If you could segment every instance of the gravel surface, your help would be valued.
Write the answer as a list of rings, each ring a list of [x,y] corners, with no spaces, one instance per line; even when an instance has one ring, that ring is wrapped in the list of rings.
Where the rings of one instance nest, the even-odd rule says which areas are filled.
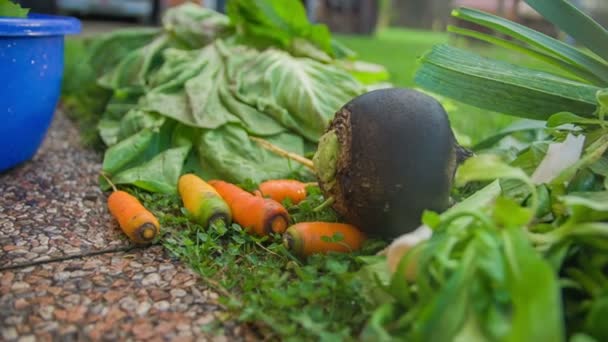
[[[170,257],[161,246],[135,248],[127,241],[106,209],[104,194],[98,188],[96,176],[100,168],[101,155],[80,146],[77,129],[62,114],[58,113],[43,146],[33,160],[0,175],[0,341],[55,341],[123,340],[220,341],[251,340],[256,339],[249,328],[226,320],[216,293],[206,288],[199,278]]]
[[[157,339],[172,340],[178,337],[182,340],[206,339],[217,340],[231,340],[244,333],[242,329],[229,322],[220,325],[219,335],[203,332],[202,326],[210,326],[222,318],[221,308],[217,302],[218,295],[204,287],[193,274],[165,256],[161,246],[127,252],[107,254],[39,265],[2,272],[0,279],[0,327],[2,340],[11,340],[31,336],[39,340],[123,340],[131,337],[137,340]]]
[[[47,137],[34,159],[0,175],[0,268],[63,257],[128,246],[128,242],[108,213],[105,203],[106,198],[99,188],[97,178],[100,169],[101,155],[80,145],[78,131],[64,115],[57,114]]]

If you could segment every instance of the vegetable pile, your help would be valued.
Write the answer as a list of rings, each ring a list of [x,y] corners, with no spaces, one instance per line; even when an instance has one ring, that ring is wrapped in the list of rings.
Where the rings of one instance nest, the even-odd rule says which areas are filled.
[[[262,148],[250,138],[260,137],[273,144],[300,155],[311,153],[336,110],[353,97],[363,92],[366,87],[351,74],[361,75],[367,79],[371,76],[356,70],[350,52],[332,40],[326,26],[309,24],[303,6],[297,1],[264,1],[260,2],[237,0],[229,3],[227,16],[190,3],[168,10],[163,19],[163,29],[125,29],[92,38],[69,48],[82,52],[69,54],[79,61],[68,60],[64,88],[66,106],[73,111],[87,113],[99,121],[97,133],[108,148],[104,155],[103,170],[115,184],[130,184],[152,192],[172,193],[181,174],[191,172],[209,179],[220,179],[237,183],[285,178],[311,178],[311,174],[300,166]],[[376,71],[381,81],[385,71]]]
[[[438,46],[421,59],[423,64],[417,75],[418,83],[429,90],[478,106],[526,118],[474,147],[477,156],[467,160],[457,171],[454,196],[465,199],[441,215],[427,211],[423,218],[425,225],[416,234],[398,238],[388,249],[389,264],[396,273],[383,285],[391,297],[376,310],[362,335],[371,339],[398,339],[430,341],[462,340],[469,341],[603,341],[608,339],[608,328],[600,320],[608,311],[608,233],[606,200],[608,195],[608,133],[606,126],[608,83],[603,77],[608,71],[608,32],[565,0],[526,0],[530,5],[584,45],[589,51],[570,46],[518,24],[475,10],[463,8],[454,12],[455,17],[478,24],[513,39],[503,40],[488,34],[451,27],[452,32],[486,41],[524,53],[548,63],[541,71],[481,57],[451,46]]]
[[[496,44],[548,62],[542,71],[484,58],[444,44],[422,57],[416,81],[427,90],[487,109],[526,118],[474,146],[472,158],[456,144],[442,109],[428,112],[447,133],[438,144],[439,169],[403,178],[397,169],[376,170],[377,164],[397,165],[410,163],[399,151],[417,143],[404,135],[385,151],[363,144],[372,126],[343,119],[344,108],[359,118],[370,112],[396,120],[420,114],[368,105],[375,102],[403,107],[403,93],[389,101],[376,99],[394,92],[377,93],[355,109],[350,102],[367,96],[362,80],[382,81],[381,77],[353,72],[350,51],[332,41],[325,27],[309,24],[298,2],[232,0],[227,17],[189,4],[167,12],[163,29],[124,30],[68,48],[84,52],[84,63],[69,63],[64,103],[83,121],[98,122],[98,133],[106,145],[103,186],[122,185],[159,219],[162,244],[201,275],[208,284],[222,294],[222,304],[241,321],[254,322],[264,338],[303,340],[524,341],[608,341],[608,329],[602,321],[608,311],[608,128],[605,117],[608,112],[608,32],[564,0],[529,0],[525,1],[589,49],[578,49],[512,22],[470,9],[458,9],[453,15],[510,36],[512,41],[454,27],[450,31]],[[368,186],[372,178],[352,176],[359,170],[383,175],[388,184],[384,193],[400,193],[386,204],[397,208],[401,194],[394,185],[428,183],[430,200],[406,218],[425,223],[413,232],[398,237],[380,254],[383,243],[340,221],[324,194]],[[392,237],[416,227],[404,217],[374,217],[386,197],[375,202],[373,188],[367,194],[376,211],[362,222]],[[317,174],[319,185],[311,184],[312,173],[285,156],[294,154],[310,168],[333,172]],[[350,194],[340,203],[346,211],[359,208],[356,195]],[[416,161],[433,161],[438,154],[418,154]],[[120,222],[126,233],[141,225]],[[314,165],[301,156],[310,157],[319,142]],[[428,175],[446,186],[434,188],[436,181],[421,182]],[[286,151],[276,154],[267,149],[269,143]],[[355,137],[360,152],[350,151]],[[411,198],[410,206],[416,207],[418,198]]]

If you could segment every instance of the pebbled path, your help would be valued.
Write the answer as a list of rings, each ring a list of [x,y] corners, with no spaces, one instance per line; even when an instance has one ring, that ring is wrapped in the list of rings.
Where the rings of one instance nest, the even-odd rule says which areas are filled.
[[[253,333],[245,326],[226,321],[217,294],[207,288],[198,277],[169,256],[162,247],[135,248],[124,237],[105,207],[106,198],[97,185],[97,175],[100,169],[101,155],[81,146],[77,129],[62,113],[58,112],[42,147],[32,160],[0,175],[0,341],[80,341],[99,340],[204,341],[234,341],[255,339]]]

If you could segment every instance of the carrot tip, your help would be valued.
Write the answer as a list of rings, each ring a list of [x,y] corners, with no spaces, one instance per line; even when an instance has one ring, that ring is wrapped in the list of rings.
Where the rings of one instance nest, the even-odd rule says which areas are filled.
[[[286,230],[288,223],[286,219],[282,216],[276,216],[272,219],[271,224],[271,230],[276,233],[282,233]]]
[[[156,227],[152,224],[150,223],[146,223],[140,227],[138,233],[141,239],[147,242],[153,240],[156,235],[157,231]]]

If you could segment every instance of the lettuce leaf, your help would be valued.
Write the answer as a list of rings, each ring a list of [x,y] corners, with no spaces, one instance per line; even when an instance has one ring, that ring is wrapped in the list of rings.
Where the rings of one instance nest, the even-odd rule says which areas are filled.
[[[294,51],[299,38],[309,41],[319,49],[329,55],[333,55],[333,51],[330,32],[326,26],[321,24],[312,24],[308,21],[305,10],[301,2],[296,0],[231,0],[227,6],[227,12],[230,19],[236,28],[238,38],[240,42],[264,49],[270,47],[275,47],[292,52]]]

